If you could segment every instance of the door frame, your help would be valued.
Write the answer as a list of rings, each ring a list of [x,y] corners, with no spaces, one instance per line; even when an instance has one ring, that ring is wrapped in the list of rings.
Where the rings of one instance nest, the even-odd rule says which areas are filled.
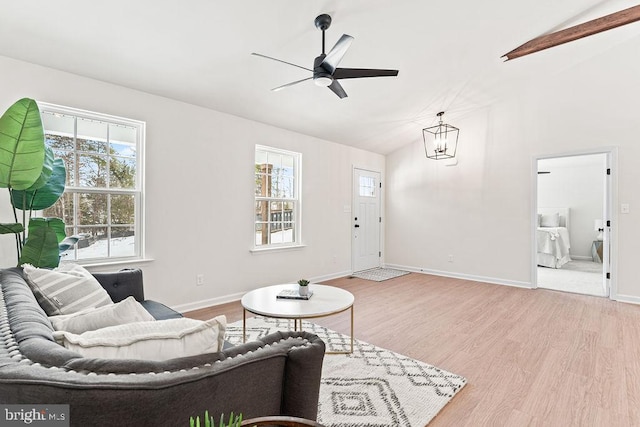
[[[384,267],[384,252],[382,251],[384,239],[383,226],[383,206],[384,200],[383,196],[384,186],[382,186],[383,175],[381,171],[376,170],[369,168],[352,165],[351,178],[351,202],[350,213],[349,228],[351,247],[351,273],[355,272],[354,268],[355,266],[356,250],[353,231],[354,223],[354,214],[356,206],[355,181],[356,170],[375,173],[380,176],[380,180],[378,208],[378,215],[382,220],[378,223],[379,231],[378,246],[379,250],[382,254],[379,258],[378,267]]]
[[[607,167],[612,171],[605,183],[604,193],[605,191],[604,211],[608,218],[603,218],[611,221],[611,227],[604,227],[604,238],[608,245],[603,250],[608,250],[609,269],[610,277],[608,281],[608,299],[617,300],[617,260],[618,210],[613,208],[618,206],[617,182],[618,170],[617,147],[602,147],[602,148],[536,156],[532,157],[531,178],[532,183],[530,227],[531,233],[531,289],[538,289],[537,264],[537,246],[536,237],[538,186],[538,160],[596,154],[605,154]],[[603,261],[603,268],[608,257],[605,254]]]

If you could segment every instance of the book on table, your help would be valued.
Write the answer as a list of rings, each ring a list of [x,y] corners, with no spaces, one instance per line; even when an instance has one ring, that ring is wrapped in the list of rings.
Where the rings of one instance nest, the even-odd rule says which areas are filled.
[[[290,289],[286,289],[279,292],[276,297],[278,299],[290,299],[303,300],[307,300],[311,298],[313,294],[313,291],[309,290],[307,295],[300,295],[298,291],[296,290]]]

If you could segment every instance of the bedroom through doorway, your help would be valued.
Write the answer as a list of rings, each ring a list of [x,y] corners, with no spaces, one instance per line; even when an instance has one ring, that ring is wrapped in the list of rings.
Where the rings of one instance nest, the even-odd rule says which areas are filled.
[[[610,263],[610,231],[606,224],[609,219],[610,181],[610,153],[595,153],[537,159],[537,192],[534,230],[536,250],[534,264],[537,287],[567,292],[606,297],[610,294],[607,276]]]

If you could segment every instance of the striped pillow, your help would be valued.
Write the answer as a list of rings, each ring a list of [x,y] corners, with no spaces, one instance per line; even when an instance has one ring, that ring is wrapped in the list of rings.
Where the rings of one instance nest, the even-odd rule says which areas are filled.
[[[88,308],[104,306],[113,303],[107,292],[91,274],[81,266],[74,264],[65,264],[53,270],[37,268],[25,263],[23,270],[24,276],[38,302],[48,316],[71,314]]]

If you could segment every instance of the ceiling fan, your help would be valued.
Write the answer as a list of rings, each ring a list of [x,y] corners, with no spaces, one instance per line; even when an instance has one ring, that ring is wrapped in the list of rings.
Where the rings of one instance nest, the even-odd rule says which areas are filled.
[[[271,57],[257,53],[251,53],[253,55],[261,57],[294,66],[308,71],[314,74],[310,77],[292,82],[272,89],[272,91],[278,91],[305,81],[313,79],[314,83],[318,86],[327,87],[342,99],[348,96],[338,81],[338,80],[343,79],[390,76],[398,76],[398,70],[355,68],[337,68],[343,57],[353,41],[354,37],[344,34],[329,52],[325,55],[325,32],[330,26],[332,20],[328,14],[321,14],[315,18],[315,26],[322,31],[322,54],[315,58],[313,69],[308,68]]]

